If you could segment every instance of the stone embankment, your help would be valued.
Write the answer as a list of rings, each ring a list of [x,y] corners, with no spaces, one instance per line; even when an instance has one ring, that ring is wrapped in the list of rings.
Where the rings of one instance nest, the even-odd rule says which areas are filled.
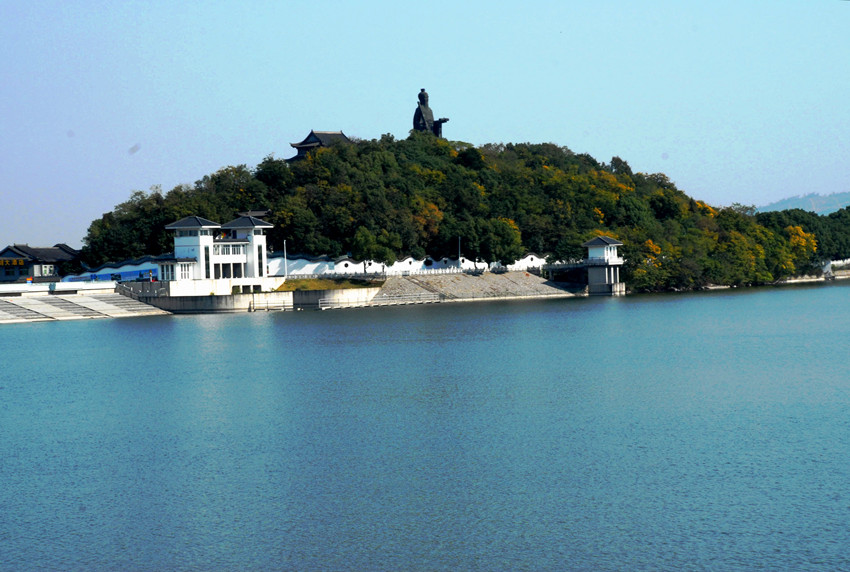
[[[105,318],[130,317],[169,314],[167,312],[116,293],[82,295],[76,294],[63,295],[17,296],[0,297],[0,324],[7,323]]]
[[[316,297],[323,297],[310,304],[302,304],[303,307],[325,309],[484,300],[586,296],[586,291],[582,288],[570,289],[535,275],[523,272],[509,272],[502,274],[485,273],[481,275],[453,274],[398,276],[388,278],[381,289],[375,295],[357,296],[360,291],[348,290],[316,292]],[[7,296],[0,296],[0,324],[28,322],[160,315],[170,313],[156,307],[117,293],[59,295],[55,294]],[[327,294],[336,292],[350,294],[339,299]]]
[[[397,276],[389,277],[378,294],[372,300],[372,305],[382,305],[396,301],[402,303],[406,300],[412,301],[435,302],[552,297],[569,297],[586,295],[583,289],[570,289],[530,273],[520,272],[508,272],[503,274],[485,273],[480,275],[452,274]]]

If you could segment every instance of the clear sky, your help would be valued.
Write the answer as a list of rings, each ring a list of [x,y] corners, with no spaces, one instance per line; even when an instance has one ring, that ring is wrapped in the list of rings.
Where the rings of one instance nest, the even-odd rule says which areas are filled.
[[[618,155],[636,171],[664,173],[689,195],[717,206],[735,202],[760,205],[793,195],[850,191],[850,2],[839,0],[761,0],[669,1],[571,0],[512,2],[489,0],[419,2],[383,1],[76,1],[0,0],[0,247],[17,242],[43,247],[61,242],[80,247],[90,222],[129,198],[132,191],[191,183],[228,165],[256,166],[268,154],[285,159],[295,154],[289,143],[300,141],[311,130],[339,130],[361,139],[408,136],[419,89],[426,88],[436,117],[450,117],[443,136],[472,143],[551,142],[606,162]]]

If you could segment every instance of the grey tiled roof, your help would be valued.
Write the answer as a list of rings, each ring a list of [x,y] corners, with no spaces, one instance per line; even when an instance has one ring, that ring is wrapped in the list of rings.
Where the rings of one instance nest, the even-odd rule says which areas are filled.
[[[165,227],[168,230],[189,229],[212,228],[219,228],[221,224],[196,216],[188,216],[170,224]]]
[[[61,243],[51,247],[31,247],[25,244],[16,244],[5,248],[2,252],[11,252],[18,256],[42,263],[51,263],[75,260],[79,255],[79,251]]]
[[[349,138],[341,131],[318,131],[312,130],[305,139],[299,143],[292,143],[291,146],[295,148],[304,147],[330,146],[335,142],[339,141],[347,143],[351,142]]]
[[[222,229],[237,229],[260,228],[273,228],[274,225],[271,224],[252,216],[242,216],[221,226]]]
[[[606,236],[598,236],[582,244],[583,247],[600,246],[621,246],[624,244],[610,237]]]

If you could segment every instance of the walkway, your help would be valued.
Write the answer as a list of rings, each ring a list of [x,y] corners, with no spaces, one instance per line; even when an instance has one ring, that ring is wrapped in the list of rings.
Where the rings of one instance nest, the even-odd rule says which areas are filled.
[[[23,296],[0,297],[0,324],[42,321],[129,317],[149,315],[164,315],[168,312],[118,294],[65,295]]]

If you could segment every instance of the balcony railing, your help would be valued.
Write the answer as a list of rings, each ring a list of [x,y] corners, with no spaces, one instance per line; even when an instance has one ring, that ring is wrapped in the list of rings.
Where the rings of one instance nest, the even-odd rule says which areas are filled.
[[[591,258],[586,258],[583,263],[588,266],[600,266],[617,265],[621,265],[624,263],[624,259],[620,257],[609,258],[599,257],[595,257]]]

